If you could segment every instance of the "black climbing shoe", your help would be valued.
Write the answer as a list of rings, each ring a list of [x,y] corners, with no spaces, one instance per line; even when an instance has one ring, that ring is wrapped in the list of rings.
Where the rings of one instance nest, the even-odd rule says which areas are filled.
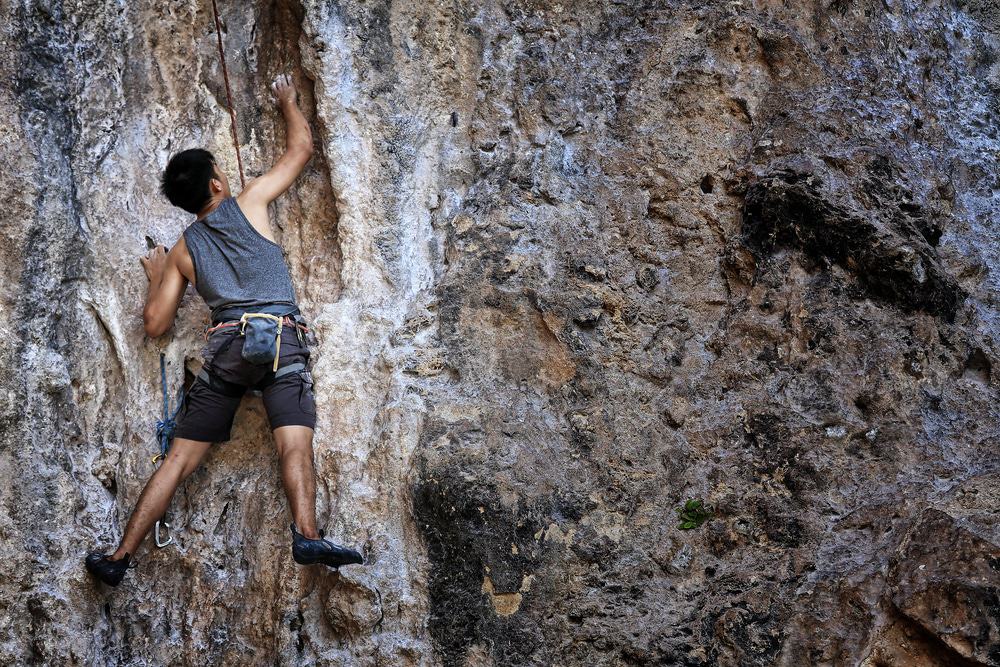
[[[325,535],[323,530],[319,531],[320,539],[309,539],[299,533],[294,524],[289,525],[293,534],[293,559],[300,564],[323,564],[336,568],[348,564],[363,564],[363,557],[355,550],[332,543],[324,539]]]
[[[85,563],[88,571],[109,586],[117,586],[122,580],[127,570],[135,568],[139,563],[131,559],[130,554],[126,553],[124,557],[118,560],[109,560],[108,555],[93,551],[86,556]]]

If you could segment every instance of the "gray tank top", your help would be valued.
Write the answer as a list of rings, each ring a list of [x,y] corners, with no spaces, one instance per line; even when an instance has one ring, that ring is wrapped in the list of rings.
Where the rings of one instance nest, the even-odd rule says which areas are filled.
[[[215,209],[202,219],[196,220],[184,231],[183,236],[194,265],[196,289],[211,309],[213,322],[217,319],[216,315],[227,308],[248,308],[272,304],[296,305],[295,293],[281,247],[266,238],[255,229],[239,207],[234,196],[230,196],[222,201]]]

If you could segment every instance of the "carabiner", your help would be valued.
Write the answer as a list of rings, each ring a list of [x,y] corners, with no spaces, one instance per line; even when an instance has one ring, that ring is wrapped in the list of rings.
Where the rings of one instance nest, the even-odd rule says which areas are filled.
[[[170,524],[164,520],[161,519],[156,521],[154,528],[154,537],[155,543],[158,548],[162,548],[172,543],[172,537],[169,532]],[[160,537],[161,531],[161,522],[164,528],[164,533],[166,533],[166,540],[162,542]]]

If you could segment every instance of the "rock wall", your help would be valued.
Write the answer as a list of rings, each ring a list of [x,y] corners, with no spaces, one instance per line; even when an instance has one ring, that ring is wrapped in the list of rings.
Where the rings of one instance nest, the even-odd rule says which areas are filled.
[[[1000,10],[986,1],[482,2],[219,2],[246,176],[264,172],[283,149],[283,123],[265,93],[276,73],[291,71],[319,147],[305,173],[271,210],[303,308],[320,338],[313,355],[319,413],[315,444],[322,524],[335,539],[362,546],[370,564],[337,574],[301,569],[290,560],[286,505],[260,399],[245,398],[234,433],[178,491],[172,507],[177,543],[159,551],[149,544],[120,588],[102,589],[81,568],[86,549],[115,543],[149,473],[160,406],[158,357],[167,354],[171,393],[198,371],[207,308],[190,289],[171,333],[151,341],[142,331],[144,234],[171,245],[191,218],[157,195],[158,176],[172,152],[203,145],[223,160],[235,190],[239,184],[210,2],[25,2],[2,4],[1,173],[0,389],[0,545],[7,562],[0,583],[0,663],[68,665],[1000,665],[1000,529],[997,525],[1000,364],[1000,199]],[[682,531],[677,509],[699,497],[708,518]]]

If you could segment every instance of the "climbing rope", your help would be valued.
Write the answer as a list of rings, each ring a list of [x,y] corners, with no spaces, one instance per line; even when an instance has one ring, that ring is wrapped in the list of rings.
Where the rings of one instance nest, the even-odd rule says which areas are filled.
[[[237,122],[235,110],[233,103],[223,46],[223,42],[221,32],[221,24],[216,3],[216,0],[212,0],[212,4],[217,34],[219,52],[224,79],[228,105],[231,118],[231,130],[236,153],[240,176],[241,188],[245,187],[245,180],[238,139],[237,130]]]
[[[156,422],[156,437],[160,444],[160,452],[151,460],[154,464],[166,457],[176,426],[175,418],[180,408],[184,394],[183,385],[179,390],[172,415],[169,410],[169,403],[168,390],[165,371],[165,355],[161,351],[160,356],[161,384],[163,403],[163,418]]]
[[[151,459],[154,464],[166,458],[176,426],[175,418],[179,411],[184,399],[184,389],[181,385],[175,403],[174,412],[170,412],[168,389],[165,370],[165,355],[161,352],[159,356],[163,405],[163,418],[156,421],[156,437],[160,445],[160,452]],[[169,533],[170,525],[167,520],[167,513],[156,522],[154,529],[154,538],[156,546],[161,548],[166,546],[172,542],[172,537]],[[161,530],[166,535],[166,539],[161,539]]]

